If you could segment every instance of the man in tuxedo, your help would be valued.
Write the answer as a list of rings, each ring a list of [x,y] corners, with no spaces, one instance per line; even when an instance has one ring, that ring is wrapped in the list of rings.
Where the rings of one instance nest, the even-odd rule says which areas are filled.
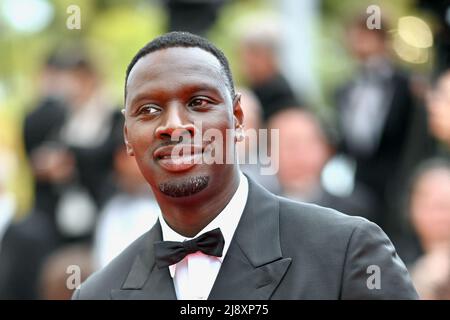
[[[389,27],[386,21],[381,22],[381,28],[371,30],[367,28],[367,18],[365,14],[352,21],[347,29],[347,41],[350,52],[355,61],[357,68],[352,79],[336,90],[337,123],[341,133],[340,152],[344,153],[355,160],[356,167],[355,178],[358,183],[365,186],[377,200],[375,221],[390,235],[399,232],[398,227],[401,223],[398,200],[411,172],[411,164],[416,164],[418,155],[409,155],[410,144],[413,143],[414,149],[418,150],[418,141],[411,142],[412,133],[421,132],[420,142],[426,134],[419,124],[414,121],[415,116],[423,116],[421,108],[416,108],[408,74],[396,65],[390,54]]]
[[[185,32],[172,32],[156,38],[140,50],[129,65],[126,79],[124,136],[129,155],[134,156],[143,175],[151,187],[162,212],[153,228],[135,241],[107,266],[89,278],[74,294],[73,299],[386,299],[413,299],[417,297],[406,269],[388,238],[379,227],[363,218],[348,216],[332,210],[309,204],[294,202],[274,195],[241,173],[236,162],[224,162],[188,161],[207,158],[224,140],[203,138],[177,153],[173,150],[201,132],[213,129],[226,139],[226,132],[232,132],[233,138],[223,153],[223,158],[235,154],[234,144],[242,138],[243,113],[240,104],[240,95],[235,93],[230,69],[223,53],[205,39]]]

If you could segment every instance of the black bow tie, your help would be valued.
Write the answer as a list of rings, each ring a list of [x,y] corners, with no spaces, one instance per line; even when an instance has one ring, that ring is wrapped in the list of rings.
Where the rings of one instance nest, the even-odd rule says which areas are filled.
[[[219,227],[215,229],[205,233],[196,238],[182,242],[170,241],[160,241],[154,243],[154,249],[157,267],[161,268],[166,267],[177,263],[183,259],[186,255],[200,251],[208,255],[213,256],[221,257],[225,242]]]

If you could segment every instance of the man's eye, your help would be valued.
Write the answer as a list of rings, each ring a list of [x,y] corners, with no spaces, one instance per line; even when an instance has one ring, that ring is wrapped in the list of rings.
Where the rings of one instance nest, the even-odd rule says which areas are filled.
[[[153,115],[159,112],[160,112],[160,108],[154,105],[150,104],[146,105],[145,105],[139,109],[139,114]]]
[[[209,103],[209,101],[205,99],[201,98],[196,98],[192,100],[191,100],[188,105],[189,107],[198,108],[206,107]]]

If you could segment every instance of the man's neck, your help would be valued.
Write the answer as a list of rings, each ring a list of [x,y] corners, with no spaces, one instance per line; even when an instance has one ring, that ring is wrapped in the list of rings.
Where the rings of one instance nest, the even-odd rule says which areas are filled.
[[[240,179],[237,168],[233,173],[231,178],[217,186],[209,186],[208,194],[200,198],[196,201],[177,201],[165,201],[158,201],[165,221],[176,232],[186,237],[193,237],[196,235],[220,214],[220,213],[227,205],[232,198],[238,188]]]

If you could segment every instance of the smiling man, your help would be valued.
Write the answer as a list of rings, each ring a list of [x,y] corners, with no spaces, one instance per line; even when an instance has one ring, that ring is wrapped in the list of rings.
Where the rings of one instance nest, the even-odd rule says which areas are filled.
[[[295,202],[273,195],[241,173],[234,159],[236,142],[241,139],[243,115],[239,95],[234,92],[234,85],[227,60],[220,50],[203,38],[185,32],[173,32],[154,39],[138,52],[128,67],[125,88],[125,141],[129,155],[134,156],[141,171],[154,193],[162,213],[154,227],[133,243],[106,267],[89,278],[74,294],[74,299],[411,299],[418,298],[406,269],[386,235],[374,224],[362,218],[348,216],[326,208]],[[204,135],[207,130],[215,131],[216,135]],[[212,158],[218,161],[205,161]]]

